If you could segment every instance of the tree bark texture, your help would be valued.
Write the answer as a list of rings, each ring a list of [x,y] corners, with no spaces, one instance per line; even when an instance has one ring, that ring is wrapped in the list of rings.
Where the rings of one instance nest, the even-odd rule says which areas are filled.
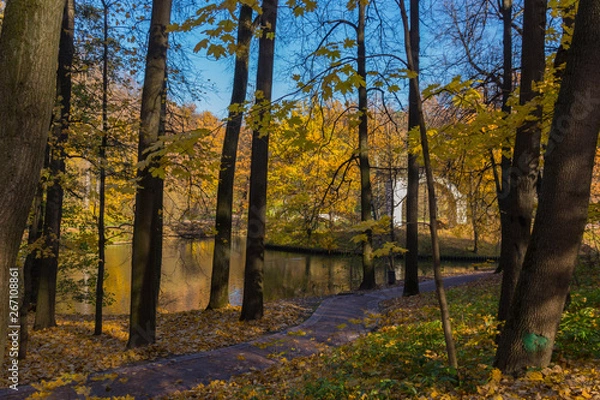
[[[517,131],[509,179],[510,183],[507,194],[507,236],[502,238],[505,243],[505,252],[500,254],[503,274],[498,318],[503,321],[506,317],[506,312],[510,308],[512,299],[529,241],[536,199],[539,168],[542,108],[538,105],[531,115],[533,119],[524,123]],[[521,64],[520,104],[525,104],[533,100],[539,93],[532,85],[543,80],[545,65],[545,35],[547,0],[525,0],[524,7],[523,38]]]
[[[233,109],[229,112],[222,151],[218,185],[215,227],[216,231],[211,282],[210,300],[207,308],[216,309],[229,305],[229,285],[228,285],[230,266],[232,230],[232,214],[235,168],[239,137],[242,125],[243,113]],[[240,11],[237,38],[238,49],[236,56],[231,102],[230,106],[240,106],[245,102],[248,82],[248,68],[250,45],[252,37],[252,7],[242,4]]]
[[[391,190],[391,194],[389,220],[389,227],[390,243],[396,243],[395,222],[395,216],[394,212],[395,206],[394,196],[396,185],[396,174],[390,162],[388,173],[388,178],[389,186]],[[388,264],[387,277],[388,285],[392,285],[396,284],[396,279],[395,256],[394,252],[390,252],[388,259]]]
[[[434,276],[437,297],[440,310],[440,316],[444,334],[449,366],[457,372],[458,366],[455,344],[453,337],[449,311],[441,271],[439,241],[437,225],[437,200],[435,192],[435,185],[428,144],[427,132],[419,86],[419,81],[418,76],[410,79],[410,83],[417,95],[415,98],[419,117],[419,129],[425,169],[428,195],[430,220],[429,222],[432,246],[432,253]],[[405,46],[409,70],[414,71],[414,61],[412,55],[411,43],[409,28],[408,17],[406,12],[404,0],[400,0],[399,3],[401,12],[401,16],[404,28]]]
[[[155,165],[151,163],[146,168],[138,169],[138,187],[136,195],[136,203],[132,249],[132,275],[130,325],[128,349],[154,343],[156,339],[156,314],[160,284],[162,253],[162,225],[163,179],[152,176],[151,168]],[[138,161],[148,160],[146,150],[158,140],[164,111],[163,102],[166,101],[165,84],[167,65],[168,34],[167,27],[170,22],[171,0],[154,0],[153,5],[141,109],[141,122],[139,136]]]
[[[101,335],[103,322],[104,278],[106,237],[105,232],[106,187],[106,152],[108,141],[109,128],[108,125],[108,61],[109,52],[108,21],[109,7],[106,1],[102,1],[103,9],[103,44],[102,67],[102,136],[99,151],[100,168],[99,179],[98,219],[97,223],[98,237],[98,262],[96,288],[95,311],[95,320],[94,335]]]
[[[3,161],[0,170],[0,242],[0,327],[0,348],[5,349],[8,326],[19,325],[18,317],[9,308],[12,281],[19,246],[36,188],[44,158],[44,154],[56,91],[56,74],[61,21],[64,4],[64,0],[23,0],[8,2],[0,36],[0,112],[0,156]],[[0,364],[4,358],[4,351],[0,351]]]
[[[368,107],[366,81],[367,83],[366,60],[365,31],[365,25],[366,3],[358,0],[358,11],[359,15],[357,29],[357,73],[364,81],[366,85],[360,85],[358,89],[358,95],[359,123],[358,129],[359,137],[359,162],[361,189],[361,222],[373,221],[372,208],[372,190],[370,176],[369,151],[368,138]],[[374,289],[376,285],[375,278],[375,271],[373,257],[373,246],[372,229],[368,228],[364,233],[366,237],[362,244],[362,254],[363,278],[359,288],[362,290]]]
[[[592,172],[600,124],[600,39],[600,3],[593,0],[581,0],[575,24],[573,41],[567,59],[566,68],[555,109],[545,160],[545,170],[537,214],[531,239],[506,325],[501,335],[494,365],[506,373],[518,373],[528,366],[543,367],[549,364],[557,330],[573,273],[587,218]]]
[[[49,152],[49,166],[52,179],[51,185],[47,188],[45,212],[43,223],[43,234],[46,246],[50,251],[49,255],[41,259],[40,266],[40,276],[35,317],[34,329],[43,329],[56,326],[55,315],[55,305],[62,216],[62,206],[64,194],[62,180],[65,173],[65,155],[64,146],[68,138],[68,132],[70,125],[71,94],[72,82],[71,75],[74,53],[74,0],[67,0],[64,8],[60,39],[58,59],[57,88],[60,110],[52,127],[48,146]]]
[[[37,293],[37,290],[34,291],[34,287],[33,276],[37,261],[37,250],[33,250],[28,253],[23,266],[22,285],[23,293],[19,312],[20,326],[19,346],[18,359],[26,359],[29,340],[29,331],[28,320],[29,310],[36,297],[33,297],[33,293]],[[43,196],[43,190],[42,183],[39,181],[32,205],[32,211],[31,222],[28,231],[28,245],[32,245],[42,237],[43,225],[43,208],[42,204]]]
[[[248,321],[262,318],[264,310],[263,303],[264,247],[265,235],[268,159],[270,109],[273,75],[276,25],[278,0],[264,0],[262,5],[263,11],[261,18],[262,35],[259,40],[259,52],[256,84],[257,96],[256,105],[258,110],[257,125],[253,131],[251,157],[251,168],[247,235],[243,301],[240,320]]]
[[[504,270],[504,262],[511,258],[512,250],[509,245],[510,230],[509,225],[510,222],[508,213],[509,209],[508,193],[510,192],[510,171],[511,161],[509,155],[512,149],[508,143],[503,146],[500,166],[501,172],[501,179],[497,181],[497,188],[498,206],[500,214],[501,239],[500,258],[496,272],[498,273]],[[512,62],[512,0],[503,0],[502,5],[503,35],[503,65],[502,94],[502,111],[507,115],[511,113],[511,107],[508,102],[513,89],[512,78],[513,69]],[[505,310],[499,311],[499,314],[505,315]],[[500,307],[503,307],[503,303],[500,303]]]
[[[418,155],[410,152],[408,153],[407,174],[406,219],[406,245],[404,283],[403,296],[410,296],[419,294],[418,270],[418,254],[419,250],[418,231],[419,162],[418,161]],[[419,0],[410,0],[410,37],[414,71],[419,74],[420,31],[419,26]],[[415,93],[414,85],[410,85],[409,92],[408,131],[419,126],[419,116],[416,97],[420,94]]]

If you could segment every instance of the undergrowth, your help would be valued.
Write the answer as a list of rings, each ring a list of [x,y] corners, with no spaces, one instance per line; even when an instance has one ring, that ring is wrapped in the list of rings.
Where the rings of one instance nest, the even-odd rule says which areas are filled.
[[[549,368],[528,371],[521,379],[505,376],[491,366],[496,348],[495,340],[498,326],[496,318],[500,279],[498,274],[447,292],[459,361],[459,374],[447,367],[444,341],[435,294],[429,293],[414,297],[397,299],[384,303],[385,309],[378,318],[379,323],[377,331],[362,337],[351,343],[311,357],[296,359],[262,372],[255,372],[237,377],[228,382],[218,381],[181,394],[176,398],[255,399],[323,399],[470,398],[520,399],[539,398],[587,399],[600,398],[600,372],[597,367],[600,356],[600,284],[598,266],[583,266],[577,270],[577,283],[572,286],[572,299],[563,317],[555,347],[553,363]]]

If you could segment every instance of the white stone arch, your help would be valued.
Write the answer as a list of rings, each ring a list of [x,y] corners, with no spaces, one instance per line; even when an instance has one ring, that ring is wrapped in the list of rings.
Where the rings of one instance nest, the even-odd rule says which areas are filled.
[[[452,182],[444,178],[434,177],[434,183],[444,188],[450,194],[455,205],[456,220],[457,224],[467,224],[467,203],[465,197]],[[398,225],[402,225],[404,219],[403,210],[403,206],[406,199],[407,191],[407,179],[404,177],[400,177],[396,180],[395,184],[393,200],[394,210],[394,222]],[[420,175],[419,182],[420,185],[425,183],[425,177]],[[388,188],[389,191],[392,188]]]

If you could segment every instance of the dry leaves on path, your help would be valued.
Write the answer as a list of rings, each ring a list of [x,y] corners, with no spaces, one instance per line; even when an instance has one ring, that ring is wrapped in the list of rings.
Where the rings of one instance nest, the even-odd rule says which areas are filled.
[[[265,317],[259,321],[239,322],[240,307],[230,307],[222,310],[194,311],[158,315],[157,344],[143,348],[127,350],[128,324],[127,316],[106,316],[103,326],[103,336],[93,336],[94,326],[93,317],[66,315],[57,317],[58,327],[37,331],[31,331],[28,355],[26,359],[19,362],[20,385],[55,378],[65,374],[86,374],[118,367],[129,363],[163,357],[204,351],[248,341],[265,334],[278,331],[300,323],[310,315],[318,303],[318,299],[284,300],[265,304]],[[5,388],[9,385],[4,376],[0,382]]]
[[[583,341],[577,346],[566,347],[565,342],[576,332],[587,332],[587,325],[580,322],[567,330],[563,322],[563,332],[557,344],[562,350],[557,352],[554,363],[548,368],[531,370],[521,378],[506,376],[491,366],[495,349],[494,339],[497,333],[497,322],[494,317],[497,307],[500,276],[494,275],[448,291],[455,337],[460,354],[461,383],[457,382],[446,366],[445,346],[434,292],[413,297],[393,299],[382,304],[384,310],[378,319],[379,329],[338,348],[331,348],[309,357],[297,358],[259,372],[253,372],[234,377],[228,381],[215,381],[188,391],[163,397],[163,399],[278,399],[419,399],[474,400],[478,399],[515,400],[545,399],[588,400],[600,399],[600,370],[597,358],[590,358],[591,351],[580,351],[584,347],[593,348],[593,343]],[[573,293],[572,313],[577,315],[582,303],[598,308],[599,291],[587,292],[587,301],[583,301],[581,291],[585,288],[579,288],[579,293]]]

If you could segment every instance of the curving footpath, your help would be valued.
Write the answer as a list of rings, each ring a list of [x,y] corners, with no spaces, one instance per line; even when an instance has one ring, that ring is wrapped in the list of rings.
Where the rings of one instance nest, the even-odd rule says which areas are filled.
[[[333,296],[324,300],[310,318],[301,324],[278,333],[267,335],[252,341],[210,351],[140,363],[107,371],[91,374],[84,386],[91,388],[90,396],[106,397],[131,395],[138,399],[150,399],[178,391],[189,390],[201,383],[206,384],[213,380],[226,380],[233,376],[252,371],[261,370],[277,364],[282,357],[287,359],[314,354],[330,346],[338,346],[348,342],[369,331],[363,325],[355,322],[363,319],[368,313],[377,312],[381,301],[402,296],[402,287],[396,286],[378,290]],[[474,281],[490,273],[476,273],[445,278],[444,283],[445,287],[451,287]],[[0,390],[0,399],[25,399],[36,391],[30,386],[19,387],[18,392],[8,389]],[[70,399],[85,399],[84,395],[78,395],[70,385],[55,390],[49,399],[65,400]],[[420,282],[420,292],[427,292],[436,290],[433,281]]]

